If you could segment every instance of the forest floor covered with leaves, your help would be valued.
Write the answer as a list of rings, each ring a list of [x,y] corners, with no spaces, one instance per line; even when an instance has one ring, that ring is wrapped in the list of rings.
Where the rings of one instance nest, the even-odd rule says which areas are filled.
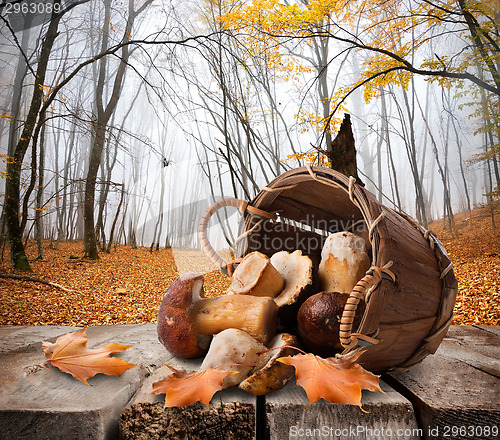
[[[455,307],[453,324],[469,324],[500,325],[500,216],[497,209],[495,216],[496,228],[493,228],[490,210],[480,209],[469,213],[455,215],[455,222],[454,235],[450,234],[449,230],[443,230],[443,221],[435,221],[429,226],[438,236],[443,244],[453,264],[454,272],[458,282],[458,293]]]
[[[135,324],[155,322],[160,302],[166,289],[179,273],[197,271],[206,274],[205,288],[209,295],[217,295],[227,288],[228,282],[201,252],[189,250],[164,249],[156,250],[119,245],[109,254],[101,253],[98,261],[82,259],[82,242],[63,242],[55,250],[52,243],[46,241],[43,260],[36,260],[36,248],[32,243],[27,250],[34,273],[26,274],[14,271],[10,265],[8,251],[5,246],[0,255],[0,273],[36,277],[57,284],[57,286],[30,281],[0,277],[0,325],[63,325],[86,326],[102,324]],[[500,215],[496,215],[497,228],[493,229],[490,215],[484,210],[476,210],[472,215],[462,214],[456,216],[456,225],[454,237],[447,231],[442,231],[442,222],[434,222],[430,228],[440,237],[453,262],[459,288],[453,324],[500,324]]]
[[[15,271],[11,268],[7,251],[0,262],[0,273],[6,273],[37,277],[57,284],[65,289],[36,282],[4,278],[0,278],[0,325],[64,325],[87,326],[102,324],[135,324],[155,322],[160,302],[167,288],[178,275],[190,271],[206,273],[205,289],[209,295],[214,295],[228,287],[226,279],[215,270],[215,266],[199,251],[162,249],[150,251],[149,248],[136,248],[120,245],[113,247],[111,253],[100,253],[100,260],[96,261],[81,258],[83,246],[82,242],[61,242],[57,251],[46,241],[44,248],[44,257],[42,261],[29,260],[34,273],[28,274]],[[27,249],[29,257],[36,258],[36,247],[32,245]]]

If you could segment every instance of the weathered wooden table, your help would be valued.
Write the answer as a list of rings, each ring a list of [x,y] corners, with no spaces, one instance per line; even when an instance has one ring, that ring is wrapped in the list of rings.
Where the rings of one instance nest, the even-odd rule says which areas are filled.
[[[139,365],[125,372],[121,378],[99,375],[89,380],[89,387],[54,368],[47,369],[40,366],[45,359],[41,346],[41,340],[55,341],[61,334],[78,329],[73,327],[0,327],[0,439],[146,439],[374,439],[500,439],[500,326],[452,326],[437,353],[407,372],[384,374],[382,384],[385,394],[368,392],[363,394],[363,411],[354,406],[337,405],[322,401],[313,404],[306,410],[307,400],[304,391],[294,383],[275,393],[258,398],[232,388],[215,394],[210,410],[200,404],[163,410],[163,395],[149,395],[152,383],[164,377],[168,372],[163,363],[195,370],[200,362],[177,360],[158,343],[155,325],[117,325],[88,328],[89,347],[94,348],[113,342],[135,345],[118,356]]]

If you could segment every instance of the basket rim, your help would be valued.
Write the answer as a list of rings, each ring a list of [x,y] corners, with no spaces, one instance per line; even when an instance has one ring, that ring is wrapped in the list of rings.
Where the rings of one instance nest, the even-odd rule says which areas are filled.
[[[372,272],[378,276],[366,279],[365,291],[370,292],[363,318],[355,333],[349,330],[350,343],[341,355],[348,355],[366,349],[366,345],[379,343],[377,338],[385,301],[386,293],[390,291],[392,280],[381,278],[382,270],[389,268],[390,261],[382,261],[389,258],[386,251],[387,247],[380,244],[383,237],[391,237],[390,223],[383,221],[385,217],[400,217],[409,228],[415,228],[425,239],[422,244],[427,243],[436,259],[437,271],[440,275],[441,285],[441,298],[434,324],[429,331],[429,336],[423,340],[412,355],[395,368],[412,366],[420,361],[428,354],[435,352],[451,321],[453,309],[449,304],[449,297],[455,297],[458,289],[451,262],[442,243],[432,231],[427,230],[408,214],[391,208],[378,201],[374,194],[356,182],[354,178],[327,167],[309,165],[288,170],[273,179],[249,202],[244,202],[250,207],[261,209],[271,215],[276,214],[276,210],[269,209],[280,195],[286,191],[285,199],[289,197],[293,200],[293,192],[288,191],[306,181],[312,181],[344,191],[348,196],[351,202],[358,210],[369,230],[369,241],[372,247]],[[266,221],[245,208],[240,225],[240,239],[243,234],[251,234],[258,221]],[[245,246],[238,254],[245,255],[252,250]],[[219,201],[213,205],[220,205]]]
[[[442,243],[434,233],[420,225],[418,221],[405,213],[386,206],[364,187],[356,183],[355,179],[330,168],[309,165],[289,170],[272,180],[250,203],[258,205],[270,193],[275,193],[276,197],[284,191],[300,184],[300,180],[314,180],[327,185],[335,187],[346,192],[354,205],[358,208],[370,231],[369,240],[372,246],[372,263],[375,268],[381,270],[385,265],[390,265],[390,261],[382,261],[380,246],[381,236],[389,236],[390,234],[384,221],[385,212],[390,212],[404,219],[410,227],[414,228],[421,233],[434,255],[442,284],[442,297],[434,324],[430,330],[429,335],[419,348],[401,366],[405,368],[416,364],[428,354],[435,352],[439,343],[450,324],[453,314],[445,306],[443,296],[447,295],[456,296],[457,289],[457,281],[453,273],[452,264]],[[378,305],[375,310],[369,306],[368,301],[363,318],[357,330],[357,337],[360,333],[365,336],[368,344],[361,338],[349,348],[345,349],[342,355],[349,355],[356,351],[364,350],[376,338],[383,310],[383,306]],[[375,280],[376,284],[368,286],[372,301],[383,302],[390,281]]]

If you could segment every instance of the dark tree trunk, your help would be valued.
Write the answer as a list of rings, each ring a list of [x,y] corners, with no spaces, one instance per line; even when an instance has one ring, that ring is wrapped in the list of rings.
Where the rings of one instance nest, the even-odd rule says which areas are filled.
[[[4,213],[8,230],[12,264],[17,269],[27,271],[32,271],[28,261],[22,239],[23,233],[23,229],[20,223],[20,192],[21,170],[23,160],[29,146],[42,102],[43,94],[43,88],[50,54],[54,41],[58,34],[57,30],[60,19],[60,15],[54,14],[49,25],[41,46],[32,98],[31,102],[21,135],[13,152],[12,158],[7,162],[7,175],[5,193]]]
[[[89,166],[85,183],[85,195],[83,212],[84,214],[84,249],[85,257],[96,260],[99,258],[97,247],[97,240],[94,223],[94,209],[95,191],[97,176],[101,160],[105,137],[105,127],[101,125],[95,125],[94,130],[95,136],[90,155]]]
[[[105,142],[106,127],[115,109],[118,102],[125,74],[129,52],[128,46],[123,46],[121,60],[116,74],[110,98],[105,106],[103,102],[103,98],[106,80],[108,82],[107,73],[107,59],[103,57],[100,61],[98,81],[96,89],[97,115],[93,128],[94,136],[89,158],[89,165],[85,182],[84,211],[84,257],[96,260],[99,259],[97,244],[97,238],[94,218],[95,196],[95,190],[98,170],[101,164],[103,150]],[[101,49],[103,51],[107,49],[109,32],[110,2],[105,2],[105,13],[103,29],[103,39]],[[129,1],[129,20],[127,24],[127,30],[132,28],[133,20],[133,8]],[[130,39],[127,33],[123,38],[123,43]]]
[[[35,219],[35,235],[38,252],[37,260],[43,260],[43,248],[42,244],[43,234],[43,200],[44,180],[45,172],[44,174],[45,160],[45,123],[41,130],[39,154],[38,179],[38,184],[36,196]],[[45,117],[44,113],[41,117]]]
[[[103,99],[105,83],[109,81],[107,74],[107,65],[105,57],[100,60],[99,75],[96,89],[97,111],[96,121],[94,125],[94,138],[90,153],[88,170],[85,185],[84,208],[84,257],[92,259],[99,259],[97,247],[97,238],[94,217],[95,195],[95,189],[98,171],[101,164],[103,150],[105,143],[106,128],[117,106],[125,76],[130,50],[128,45],[124,45],[121,51],[120,62],[113,81],[112,90],[108,102],[104,104]],[[147,0],[136,12],[134,8],[134,0],[129,0],[128,11],[128,18],[125,32],[121,43],[127,43],[130,39],[135,17],[150,4],[152,0]],[[103,28],[103,38],[101,50],[105,51],[108,47],[109,35],[110,2],[105,2],[105,18]]]
[[[365,185],[358,176],[355,143],[349,114],[345,114],[343,122],[335,139],[333,140],[329,149],[323,152],[328,158],[333,169],[349,176],[355,177],[358,184]]]

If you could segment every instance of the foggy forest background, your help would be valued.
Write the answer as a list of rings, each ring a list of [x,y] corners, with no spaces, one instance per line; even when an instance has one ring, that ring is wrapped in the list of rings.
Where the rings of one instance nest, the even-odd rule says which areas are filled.
[[[227,196],[251,200],[265,184],[284,171],[308,163],[327,165],[315,147],[327,150],[345,112],[350,114],[356,143],[359,173],[367,188],[385,204],[417,218],[421,224],[493,202],[498,191],[498,97],[500,93],[499,5],[459,0],[370,2],[306,1],[291,2],[177,1],[53,0],[59,13],[7,14],[6,3],[1,3],[0,40],[0,126],[2,237],[10,246],[16,268],[30,269],[23,252],[26,238],[53,240],[54,246],[65,240],[84,240],[86,255],[95,257],[94,246],[109,251],[115,242],[136,246],[198,248],[197,225],[202,212],[214,201]],[[215,230],[210,233],[218,248],[230,246]]]

